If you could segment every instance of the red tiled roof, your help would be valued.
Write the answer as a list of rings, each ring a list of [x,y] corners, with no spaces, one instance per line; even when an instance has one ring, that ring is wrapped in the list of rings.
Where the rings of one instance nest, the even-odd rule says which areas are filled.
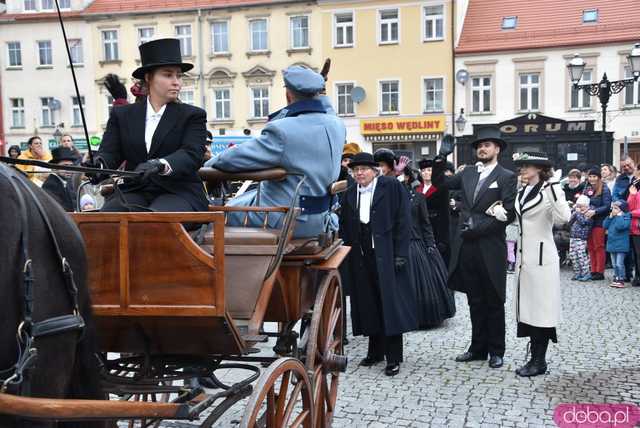
[[[636,0],[470,0],[459,43],[456,49],[456,54],[465,54],[502,51],[623,42],[640,41],[640,8]],[[598,9],[598,23],[582,23],[583,10]],[[517,28],[510,30],[502,30],[502,17],[517,16]]]
[[[208,9],[243,6],[262,5],[273,3],[282,3],[293,2],[296,0],[192,0],[94,0],[90,6],[85,9],[84,14],[102,14],[125,13],[132,13],[152,11],[191,9],[195,9],[199,8]]]

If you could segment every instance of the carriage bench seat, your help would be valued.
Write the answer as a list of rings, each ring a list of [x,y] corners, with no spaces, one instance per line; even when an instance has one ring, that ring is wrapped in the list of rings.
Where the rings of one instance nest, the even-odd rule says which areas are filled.
[[[225,226],[224,231],[224,240],[225,246],[263,245],[277,245],[280,232],[280,230],[274,229],[266,229],[255,227],[245,227]],[[213,241],[213,231],[210,230],[205,234],[201,246],[212,245]],[[192,234],[193,237],[197,236],[197,232]]]

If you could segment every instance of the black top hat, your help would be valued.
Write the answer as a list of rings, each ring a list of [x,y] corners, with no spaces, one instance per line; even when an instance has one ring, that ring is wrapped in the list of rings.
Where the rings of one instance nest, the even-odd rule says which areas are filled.
[[[364,166],[377,167],[378,163],[374,159],[373,155],[365,152],[361,152],[354,155],[351,161],[348,165],[349,168],[353,168],[356,166]]]
[[[471,144],[474,149],[476,149],[479,143],[485,141],[492,141],[496,143],[500,146],[501,150],[505,149],[507,144],[501,137],[501,133],[500,129],[496,126],[484,126],[477,129],[476,134],[476,138]]]
[[[432,167],[433,165],[433,160],[428,158],[423,158],[423,159],[419,161],[418,165],[421,170],[425,168]]]
[[[182,62],[182,57],[180,49],[180,40],[171,38],[164,38],[150,41],[139,46],[141,61],[141,66],[132,73],[133,77],[139,79],[144,79],[145,74],[155,68],[165,66],[179,66],[183,72],[189,71],[193,68],[193,64]]]
[[[52,150],[51,155],[52,153],[52,159],[48,162],[53,163],[58,163],[62,161],[70,161],[74,162],[78,159],[74,151],[67,147],[59,146]]]
[[[547,154],[540,152],[523,152],[521,153],[517,153],[513,155],[514,163],[518,166],[527,165],[531,165],[547,167],[553,166]]]
[[[387,148],[381,148],[376,150],[373,156],[375,161],[379,163],[381,162],[386,163],[389,167],[393,169],[395,165],[396,157],[393,151]]]

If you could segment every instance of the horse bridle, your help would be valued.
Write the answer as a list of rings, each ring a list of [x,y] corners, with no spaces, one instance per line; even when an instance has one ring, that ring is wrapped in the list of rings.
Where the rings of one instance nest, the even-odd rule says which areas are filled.
[[[43,337],[65,333],[71,331],[78,331],[82,334],[85,324],[79,310],[78,299],[78,290],[74,280],[74,274],[68,261],[63,255],[49,218],[44,208],[33,191],[25,181],[19,177],[19,173],[11,168],[0,165],[0,175],[5,176],[16,194],[19,206],[19,214],[21,219],[20,246],[24,262],[22,276],[22,319],[18,326],[16,336],[18,348],[18,357],[16,363],[11,367],[0,371],[0,393],[10,392],[18,394],[28,392],[24,384],[27,370],[34,364],[37,357],[36,339]],[[49,318],[35,323],[33,319],[34,305],[34,298],[33,294],[34,286],[33,267],[34,261],[31,257],[29,250],[29,230],[27,197],[34,203],[52,242],[58,259],[60,263],[67,291],[73,306],[72,314]]]

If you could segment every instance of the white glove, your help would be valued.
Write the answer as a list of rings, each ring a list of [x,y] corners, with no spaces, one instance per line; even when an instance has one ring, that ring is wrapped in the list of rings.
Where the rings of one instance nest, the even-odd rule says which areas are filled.
[[[498,220],[502,222],[506,222],[507,220],[507,213],[502,204],[502,201],[497,201],[490,207],[485,212],[487,215],[495,217]]]
[[[555,169],[553,175],[548,181],[550,184],[559,183],[562,177],[562,169]]]

